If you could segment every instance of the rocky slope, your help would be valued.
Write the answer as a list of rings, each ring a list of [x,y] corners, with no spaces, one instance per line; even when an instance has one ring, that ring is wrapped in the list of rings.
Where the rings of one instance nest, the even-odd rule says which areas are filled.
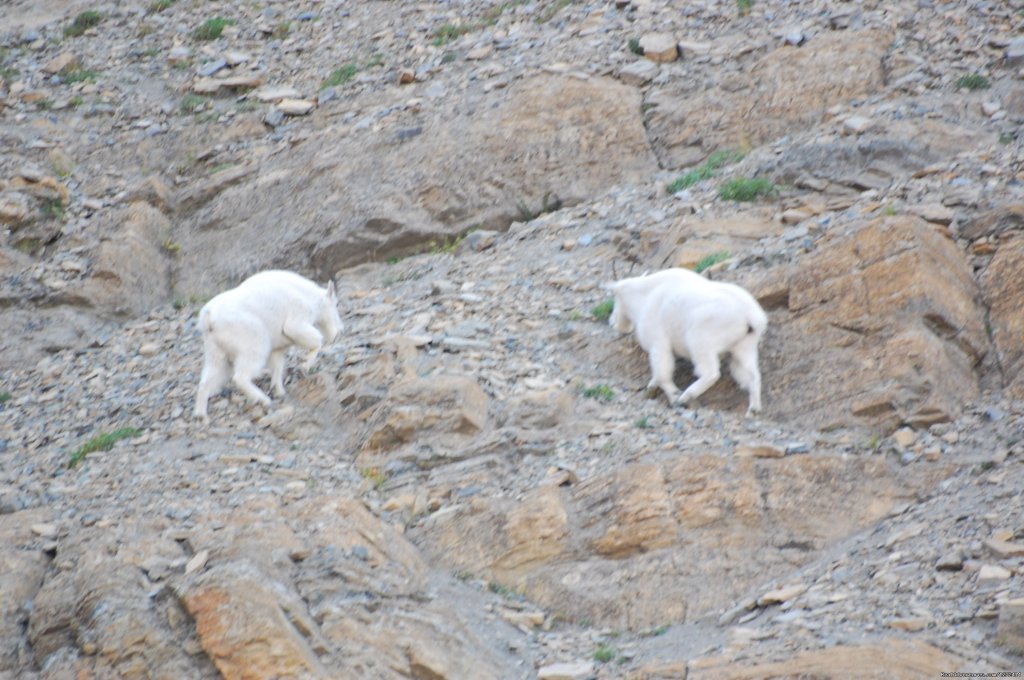
[[[0,677],[754,678],[769,677],[935,677],[944,672],[1021,670],[1024,647],[1024,401],[1018,367],[1024,355],[1021,124],[1024,119],[1024,2],[673,2],[186,2],[14,3],[4,7],[0,78],[0,286],[0,565]],[[646,357],[600,321],[601,283],[631,273],[727,254],[707,275],[747,285],[771,315],[762,349],[765,413],[743,419],[744,397],[726,377],[690,411],[645,393]],[[194,315],[204,299],[262,267],[283,266],[339,284],[346,331],[309,376],[290,371],[287,398],[264,415],[231,392],[211,401],[211,426],[188,419],[201,359]],[[774,189],[750,203],[721,195],[726,181],[757,179]],[[693,379],[681,361],[676,382]]]

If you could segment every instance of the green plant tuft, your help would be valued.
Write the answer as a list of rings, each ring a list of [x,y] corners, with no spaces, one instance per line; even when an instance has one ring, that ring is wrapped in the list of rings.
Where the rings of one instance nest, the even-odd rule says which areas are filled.
[[[593,387],[587,388],[582,391],[583,397],[592,398],[602,401],[609,402],[614,398],[614,392],[608,385],[600,384]]]
[[[634,426],[639,429],[650,429],[653,427],[649,422],[648,416],[644,416],[634,421]]]
[[[67,465],[68,468],[73,468],[85,458],[90,453],[98,451],[107,451],[111,449],[118,440],[137,436],[142,433],[139,429],[127,427],[119,429],[109,433],[98,435],[87,442],[74,452],[71,456]]]
[[[607,321],[613,311],[614,305],[614,298],[608,298],[592,308],[591,311],[592,316],[599,321]]]
[[[643,48],[641,47],[639,39],[634,37],[628,40],[627,45],[629,51],[636,55],[643,56],[644,52]]]
[[[603,663],[613,660],[616,655],[616,650],[606,643],[601,642],[599,645],[593,656],[594,660]]]
[[[40,205],[39,211],[44,217],[52,219],[60,220],[64,218],[65,207],[61,198],[51,198],[43,201]]]
[[[88,10],[82,12],[76,16],[72,23],[64,29],[64,35],[71,37],[75,37],[83,35],[87,30],[99,24],[104,18],[102,14],[93,10]]]
[[[12,397],[11,392],[5,390],[5,391],[0,392],[0,405],[4,404],[9,401]]]
[[[432,42],[433,46],[442,46],[456,39],[472,30],[472,26],[464,24],[454,24],[446,23],[435,32],[435,36]]]
[[[740,16],[744,16],[748,14],[752,8],[753,4],[753,0],[736,0],[737,8]]]
[[[236,23],[234,19],[219,17],[214,17],[206,21],[193,31],[193,36],[196,40],[207,41],[211,41],[220,38],[225,27]]]
[[[65,84],[72,84],[80,82],[95,82],[99,73],[90,69],[85,69],[78,67],[62,69],[58,74]]]
[[[956,84],[959,88],[969,90],[988,89],[991,85],[989,79],[980,74],[975,73],[962,76],[958,79]]]
[[[379,468],[375,467],[365,467],[360,470],[361,477],[372,482],[375,490],[380,490],[386,482],[388,478],[387,474]]]
[[[720,251],[705,256],[699,260],[694,269],[695,273],[701,273],[714,265],[724,261],[730,257],[730,253],[727,251]]]
[[[179,108],[181,113],[185,115],[194,114],[203,107],[206,101],[206,98],[202,96],[194,94],[188,94],[183,98]]]
[[[153,0],[148,7],[149,13],[158,13],[167,10],[174,4],[175,0]]]
[[[710,155],[703,165],[697,167],[680,176],[666,187],[668,192],[674,194],[714,175],[718,169],[728,164],[737,162],[743,158],[743,154],[740,150],[725,149],[716,151]]]
[[[322,83],[320,89],[322,90],[331,87],[335,87],[346,83],[352,79],[358,71],[357,65],[351,63],[347,63],[331,72],[329,76]]]
[[[772,196],[778,192],[777,187],[767,179],[761,178],[735,178],[725,183],[719,190],[719,195],[723,200],[744,201],[752,201],[762,197]]]

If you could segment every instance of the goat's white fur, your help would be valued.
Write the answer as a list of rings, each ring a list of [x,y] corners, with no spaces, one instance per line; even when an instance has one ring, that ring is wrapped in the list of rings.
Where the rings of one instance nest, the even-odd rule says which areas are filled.
[[[608,323],[619,332],[628,333],[635,328],[638,342],[648,354],[652,377],[647,389],[660,387],[669,400],[685,404],[697,398],[720,378],[720,356],[727,352],[731,354],[730,371],[737,383],[749,393],[748,415],[761,410],[761,377],[758,365],[758,344],[767,326],[767,315],[749,292],[734,284],[712,281],[690,270],[674,268],[648,275],[620,280],[606,286],[614,295],[614,307]],[[676,356],[686,358],[692,362],[697,379],[679,395],[673,378]]]
[[[333,281],[325,288],[291,271],[270,270],[255,274],[233,289],[220,293],[204,305],[199,314],[199,323],[204,343],[204,363],[196,396],[194,416],[207,421],[208,398],[221,390],[229,378],[248,399],[268,407],[272,400],[252,381],[266,366],[270,368],[272,389],[276,397],[284,396],[283,376],[286,352],[292,345],[305,349],[304,371],[311,368],[321,348],[334,340],[343,328],[337,308],[337,298]]]

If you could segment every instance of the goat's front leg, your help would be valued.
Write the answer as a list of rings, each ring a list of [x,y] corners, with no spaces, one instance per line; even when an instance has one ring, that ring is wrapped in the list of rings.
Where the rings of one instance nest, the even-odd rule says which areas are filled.
[[[702,395],[708,389],[716,383],[720,376],[720,362],[717,353],[704,351],[693,357],[694,372],[697,378],[678,398],[679,403],[686,404]]]
[[[303,371],[309,373],[323,344],[323,337],[319,330],[310,323],[304,322],[287,321],[283,328],[283,334],[296,345],[307,350],[302,366]]]

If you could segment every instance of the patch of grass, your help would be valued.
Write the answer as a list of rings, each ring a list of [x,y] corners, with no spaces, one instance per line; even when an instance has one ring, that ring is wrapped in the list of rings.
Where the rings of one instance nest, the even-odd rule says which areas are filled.
[[[181,252],[181,244],[171,239],[166,239],[162,244],[162,249],[170,255],[174,256],[178,256]]]
[[[744,202],[753,201],[759,198],[771,196],[777,193],[777,187],[766,178],[735,178],[725,183],[719,190],[719,196],[725,200],[740,201]]]
[[[363,478],[372,482],[374,490],[380,490],[388,478],[387,474],[378,468],[376,467],[365,467],[360,470],[360,474]]]
[[[648,416],[644,416],[634,421],[634,426],[638,429],[650,429],[653,427],[649,422]]]
[[[962,76],[957,80],[956,84],[958,88],[970,90],[988,89],[991,85],[989,79],[980,74],[974,73]]]
[[[104,17],[100,12],[92,10],[88,10],[82,12],[76,16],[72,23],[64,29],[64,36],[75,37],[83,35],[88,29],[96,26],[101,23]]]
[[[488,590],[493,593],[500,595],[505,598],[519,598],[521,595],[512,588],[496,581],[488,581]]]
[[[446,23],[435,31],[432,45],[439,47],[455,40],[465,34],[473,30],[472,26],[465,24],[454,24]]]
[[[601,401],[610,402],[614,397],[614,392],[608,385],[600,384],[589,388],[586,388],[581,392],[584,397],[596,399]]]
[[[286,38],[291,33],[291,22],[285,20],[278,23],[271,34],[273,38],[280,39]]]
[[[380,53],[373,53],[369,58],[366,63],[366,68],[374,68],[383,64],[384,62],[384,56]]]
[[[1000,134],[998,138],[998,142],[1002,145],[1008,145],[1012,143],[1016,138],[1016,134],[1014,133],[1005,132]],[[0,70],[0,76],[2,76],[2,70]]]
[[[329,76],[322,83],[320,89],[322,90],[331,87],[336,87],[348,82],[355,76],[358,71],[358,67],[352,63],[347,63],[331,72]]]
[[[442,65],[447,64],[453,62],[457,59],[457,55],[454,51],[448,50],[443,53],[440,62]]]
[[[743,154],[740,150],[725,149],[716,151],[710,155],[703,165],[695,167],[679,177],[666,187],[667,191],[672,194],[676,193],[712,176],[723,166],[737,162],[743,158]]]
[[[117,441],[124,439],[138,436],[141,432],[138,428],[122,428],[109,433],[98,435],[87,442],[74,452],[69,459],[67,466],[69,468],[73,468],[85,458],[90,453],[98,451],[107,451],[111,449]]]
[[[442,241],[432,241],[430,247],[429,254],[453,254],[464,239],[464,235],[458,235],[454,237],[445,236]]]
[[[207,99],[201,95],[189,94],[183,98],[179,108],[180,112],[185,115],[189,115],[194,114],[204,106]]]
[[[643,637],[655,637],[663,635],[667,632],[669,628],[669,624],[664,624],[650,629],[644,630],[639,633]]]
[[[627,46],[630,52],[639,56],[643,56],[644,52],[643,48],[641,47],[639,39],[634,37],[629,39],[627,43]]]
[[[12,396],[11,392],[5,390],[0,393],[0,405],[4,404],[11,400]]]
[[[592,308],[591,311],[592,316],[599,321],[607,321],[613,311],[614,305],[614,298],[608,298]]]
[[[76,67],[62,69],[58,74],[65,84],[72,84],[80,82],[95,82],[99,73],[94,70]]]
[[[695,267],[694,271],[697,273],[701,273],[714,265],[724,261],[730,257],[730,253],[727,251],[719,251],[705,256],[699,260]]]
[[[529,4],[533,0],[506,0],[506,1],[488,11],[483,22],[487,25],[494,25],[503,14],[506,11],[513,8]]]
[[[53,101],[49,99],[45,98],[39,100],[35,102],[37,109],[44,111],[48,111],[52,109],[53,105]]]
[[[7,81],[12,81],[18,77],[19,73],[18,69],[11,66],[5,67],[0,67],[0,79]]]
[[[882,209],[882,213],[887,216],[894,216],[898,214],[897,208],[891,203],[887,203]]]
[[[601,642],[599,645],[593,656],[594,660],[600,663],[606,663],[614,659],[616,655],[616,650],[606,643]]]
[[[148,7],[149,13],[158,13],[167,10],[174,4],[175,0],[153,0]]]
[[[753,0],[736,0],[737,8],[740,16],[746,16],[751,11],[753,4]]]
[[[222,34],[225,27],[236,23],[234,19],[219,17],[214,17],[206,21],[193,31],[193,35],[194,39],[202,41],[210,41],[218,39]]]
[[[537,18],[535,23],[542,24],[548,22],[556,16],[562,9],[571,4],[572,0],[556,0],[550,2]]]
[[[61,198],[51,198],[43,201],[40,205],[39,211],[45,218],[60,220],[64,218],[65,207]]]

